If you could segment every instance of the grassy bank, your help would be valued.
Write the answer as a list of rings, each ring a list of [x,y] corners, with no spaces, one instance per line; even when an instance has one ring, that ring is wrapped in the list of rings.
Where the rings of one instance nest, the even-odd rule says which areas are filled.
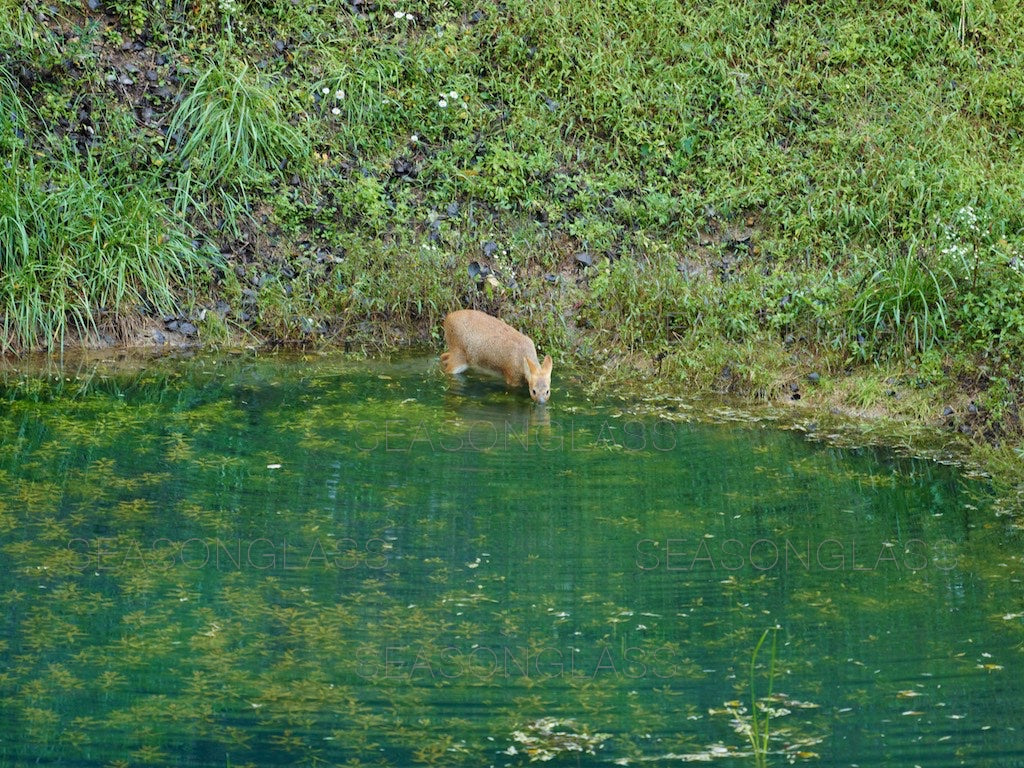
[[[1024,341],[1024,53],[1015,42],[1024,17],[1020,4],[990,0],[865,3],[849,1],[710,3],[526,0],[456,2],[130,0],[46,5],[0,0],[0,163],[11,181],[0,190],[0,342],[5,352],[54,347],[82,336],[162,340],[177,333],[210,345],[255,339],[384,347],[418,340],[436,343],[440,317],[451,308],[471,305],[503,314],[558,358],[605,366],[609,384],[647,370],[664,387],[789,399],[940,424],[988,445],[1019,445]]]

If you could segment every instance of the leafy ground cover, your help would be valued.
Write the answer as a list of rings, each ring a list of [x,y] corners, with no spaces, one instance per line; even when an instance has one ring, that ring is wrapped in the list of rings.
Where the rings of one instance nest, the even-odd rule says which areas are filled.
[[[946,425],[990,444],[1019,445],[1024,327],[1024,181],[1019,170],[1024,128],[1024,52],[1015,42],[1024,14],[1019,3],[979,0],[706,3],[540,0],[387,2],[375,0],[119,0],[38,4],[0,0],[0,162],[9,181],[0,191],[0,342],[7,353],[99,336],[164,341],[179,334],[209,344],[264,340],[383,347],[412,342],[438,343],[439,318],[452,308],[470,305],[502,313],[560,359],[593,365],[606,385],[626,383],[646,371],[663,386],[805,400]]]

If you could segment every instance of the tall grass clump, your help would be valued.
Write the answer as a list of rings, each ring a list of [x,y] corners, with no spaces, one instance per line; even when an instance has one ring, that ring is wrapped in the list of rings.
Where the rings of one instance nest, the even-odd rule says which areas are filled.
[[[949,331],[949,310],[947,299],[956,289],[956,278],[951,270],[943,265],[930,266],[924,255],[911,247],[907,252],[894,257],[886,264],[865,274],[856,287],[849,313],[852,332],[857,342],[857,353],[863,358],[901,357],[909,351],[920,353],[929,349]]]
[[[14,56],[44,66],[51,66],[59,60],[59,50],[55,42],[55,36],[49,32],[47,28],[36,19],[40,10],[35,3],[28,3],[21,0],[0,0],[0,52],[9,52]]]
[[[129,320],[141,312],[173,313],[177,297],[187,287],[200,261],[189,239],[171,218],[152,186],[103,176],[91,162],[83,170],[67,158],[43,169],[21,160],[13,165],[10,184],[0,185],[0,350],[5,351],[62,347],[68,338],[104,330],[119,334]]]
[[[242,62],[233,61],[222,54],[201,73],[191,91],[179,104],[171,120],[168,136],[176,143],[184,174],[205,184],[235,184],[243,186],[254,181],[260,173],[275,172],[291,162],[301,162],[310,155],[310,143],[301,131],[288,123],[281,109],[279,96]]]
[[[0,164],[5,164],[11,162],[9,155],[15,151],[21,144],[19,134],[23,135],[26,123],[26,111],[15,89],[14,80],[4,66],[0,63]]]

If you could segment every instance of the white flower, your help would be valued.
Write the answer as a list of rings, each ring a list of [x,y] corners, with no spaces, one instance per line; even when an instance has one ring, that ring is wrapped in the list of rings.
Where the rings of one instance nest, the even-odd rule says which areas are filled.
[[[446,108],[448,105],[447,99],[441,98],[438,102],[438,106],[441,108]]]
[[[452,90],[447,94],[449,98],[453,100],[458,99],[458,94],[456,91]]]
[[[341,111],[338,107],[333,107],[331,111],[333,115],[339,115]]]
[[[330,92],[330,91],[329,87],[325,87],[321,90],[324,95],[328,95]]]
[[[411,143],[416,143],[420,140],[419,139],[418,135],[414,134],[413,134],[410,139]]]
[[[401,11],[395,11],[393,16],[397,19],[401,19],[405,17],[405,12]]]
[[[336,91],[335,92],[334,96],[336,100],[343,100],[345,97],[345,91],[340,89]]]

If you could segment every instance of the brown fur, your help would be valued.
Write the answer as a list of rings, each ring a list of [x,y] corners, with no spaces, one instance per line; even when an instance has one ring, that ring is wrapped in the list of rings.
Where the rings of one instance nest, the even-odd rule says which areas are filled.
[[[446,315],[443,325],[447,351],[440,356],[446,373],[455,374],[470,366],[501,374],[509,387],[518,387],[526,384],[533,399],[539,403],[545,403],[550,393],[550,376],[553,363],[549,355],[540,364],[532,340],[500,319],[476,310],[459,310]]]

